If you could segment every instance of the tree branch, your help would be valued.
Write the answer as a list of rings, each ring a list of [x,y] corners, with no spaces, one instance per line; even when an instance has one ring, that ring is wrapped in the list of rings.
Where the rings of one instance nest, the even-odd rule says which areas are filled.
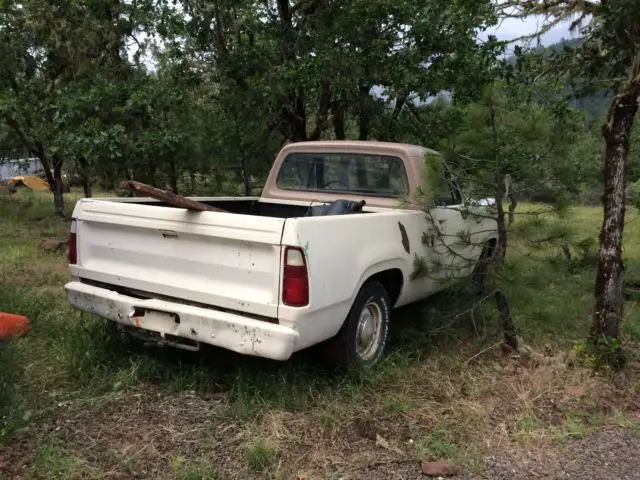
[[[290,11],[291,15],[293,15],[300,10],[302,14],[308,15],[313,14],[317,8],[321,6],[324,0],[300,0],[292,7]]]

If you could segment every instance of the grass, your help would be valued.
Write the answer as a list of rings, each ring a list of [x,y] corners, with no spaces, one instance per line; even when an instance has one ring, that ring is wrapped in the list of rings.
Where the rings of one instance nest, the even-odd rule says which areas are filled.
[[[577,207],[564,219],[552,218],[536,223],[533,216],[521,215],[512,231],[511,248],[503,282],[521,339],[544,359],[536,366],[504,356],[495,345],[501,338],[495,307],[487,304],[476,317],[482,328],[474,330],[460,313],[469,303],[458,290],[440,294],[426,302],[394,313],[390,349],[379,369],[346,376],[324,371],[312,351],[302,352],[284,364],[213,349],[196,354],[168,349],[149,349],[114,334],[103,321],[68,307],[62,287],[68,276],[64,254],[41,252],[36,245],[40,237],[66,237],[69,220],[53,217],[49,196],[22,190],[15,197],[0,197],[0,310],[28,315],[31,327],[29,334],[0,348],[0,460],[21,473],[25,467],[42,478],[102,478],[100,472],[151,478],[287,478],[306,472],[312,478],[339,477],[354,469],[400,458],[447,458],[474,469],[480,457],[489,452],[563,443],[600,427],[638,427],[629,407],[640,393],[638,378],[597,376],[580,367],[568,368],[564,360],[575,344],[585,338],[590,320],[594,274],[593,252],[575,247],[586,238],[597,238],[601,213],[597,208]],[[629,212],[625,235],[626,275],[640,278],[640,224],[638,212]],[[626,302],[625,344],[631,352],[640,340],[640,311],[637,298]],[[560,245],[531,242],[563,229],[572,243],[572,261],[567,260]],[[524,204],[519,211],[526,213],[540,207]],[[71,194],[68,206],[79,196]]]
[[[277,459],[277,452],[266,440],[259,440],[249,445],[246,452],[248,468],[254,471],[261,472],[266,471],[276,463]]]
[[[217,469],[206,461],[188,461],[185,457],[179,456],[172,459],[170,466],[172,477],[177,480],[217,480],[222,478]]]
[[[427,459],[450,459],[458,456],[458,450],[454,439],[455,437],[450,430],[440,427],[434,429],[428,433],[418,438],[418,442],[414,442],[416,446],[416,454],[420,457]]]
[[[49,442],[46,442],[38,447],[34,460],[34,466],[36,471],[43,472],[47,478],[54,479],[64,479],[72,477],[77,468],[76,460],[62,447]]]

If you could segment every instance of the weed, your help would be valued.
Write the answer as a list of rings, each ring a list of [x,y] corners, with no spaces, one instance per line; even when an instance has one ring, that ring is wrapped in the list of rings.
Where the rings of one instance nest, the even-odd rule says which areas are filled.
[[[588,342],[585,341],[576,343],[570,352],[570,358],[573,362],[588,368],[594,368],[597,363],[597,358],[593,346]]]
[[[523,431],[528,433],[532,431],[536,428],[538,424],[537,419],[534,415],[528,415],[518,420],[518,428]]]
[[[316,414],[318,422],[323,428],[327,429],[331,429],[336,426],[338,422],[334,415],[325,411],[323,411]]]
[[[517,428],[516,437],[518,441],[522,443],[526,442],[530,438],[531,438],[538,428],[538,420],[536,416],[531,414],[521,417],[517,422]]]
[[[455,457],[459,454],[458,449],[450,440],[451,432],[447,429],[439,427],[418,439],[416,443],[416,447],[418,455],[423,458],[446,459],[450,459]]]
[[[408,413],[414,408],[411,402],[407,400],[397,396],[393,396],[387,400],[386,405],[387,409],[394,412],[403,413]]]
[[[589,429],[579,418],[569,415],[562,424],[557,429],[555,439],[560,442],[565,442],[573,438],[582,438],[588,433]]]
[[[61,447],[55,444],[49,442],[45,442],[38,447],[35,457],[34,463],[34,467],[39,475],[47,479],[68,479],[73,477],[77,469],[77,464],[75,459]]]
[[[206,461],[190,461],[181,456],[179,456],[172,459],[170,466],[172,477],[177,480],[217,480],[222,478],[216,468]]]
[[[277,461],[277,450],[264,440],[259,440],[249,445],[246,451],[247,465],[251,470],[259,472],[264,472],[274,465]]]

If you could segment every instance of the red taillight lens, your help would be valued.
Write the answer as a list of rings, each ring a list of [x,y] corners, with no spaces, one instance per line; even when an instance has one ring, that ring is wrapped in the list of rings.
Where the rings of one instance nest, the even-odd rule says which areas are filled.
[[[286,306],[300,307],[308,305],[309,301],[309,289],[307,268],[303,251],[299,248],[293,247],[286,247],[284,256],[283,283],[282,301]]]
[[[68,240],[68,264],[77,264],[77,224],[76,220],[72,220]]]

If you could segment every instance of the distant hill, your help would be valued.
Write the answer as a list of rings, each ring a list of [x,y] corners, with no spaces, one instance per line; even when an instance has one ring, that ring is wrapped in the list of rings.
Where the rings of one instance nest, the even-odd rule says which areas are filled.
[[[602,91],[594,95],[586,97],[573,97],[572,102],[572,106],[577,109],[585,112],[595,118],[602,118],[606,113],[613,96],[611,92],[606,91]],[[563,39],[556,43],[546,46],[539,46],[532,49],[533,51],[545,53],[545,57],[549,57],[555,53],[562,51],[566,47],[573,48],[579,45],[582,40],[580,37],[576,39]],[[515,56],[510,56],[507,62],[515,62]]]

